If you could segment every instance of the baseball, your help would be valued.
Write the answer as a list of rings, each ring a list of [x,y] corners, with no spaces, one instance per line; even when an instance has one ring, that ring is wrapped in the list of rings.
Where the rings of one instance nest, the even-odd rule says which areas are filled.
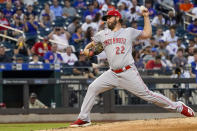
[[[147,9],[143,6],[140,6],[140,11],[142,12]]]

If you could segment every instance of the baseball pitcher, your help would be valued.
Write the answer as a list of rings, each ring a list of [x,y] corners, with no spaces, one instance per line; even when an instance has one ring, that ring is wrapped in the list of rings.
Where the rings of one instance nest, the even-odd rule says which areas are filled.
[[[83,52],[86,56],[91,56],[97,54],[103,50],[105,51],[110,67],[110,69],[105,72],[89,85],[88,90],[84,99],[79,116],[77,121],[73,122],[70,126],[73,127],[86,126],[91,125],[90,112],[94,104],[95,98],[98,94],[113,88],[114,87],[119,87],[127,90],[133,94],[147,101],[155,104],[166,109],[171,111],[178,112],[188,117],[194,117],[194,111],[183,103],[179,101],[178,102],[174,102],[168,98],[160,94],[150,91],[144,83],[139,74],[134,64],[134,60],[132,56],[132,42],[136,39],[146,39],[152,37],[152,30],[149,18],[149,13],[146,7],[142,11],[144,18],[144,27],[143,31],[138,30],[133,28],[121,28],[121,15],[118,11],[114,10],[108,11],[106,16],[103,16],[102,20],[106,21],[108,28],[99,32],[93,37],[93,41],[86,46]]]

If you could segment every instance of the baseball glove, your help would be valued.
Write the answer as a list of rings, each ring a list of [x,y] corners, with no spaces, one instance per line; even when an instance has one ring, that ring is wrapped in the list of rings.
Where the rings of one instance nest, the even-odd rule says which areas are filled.
[[[104,49],[102,45],[102,43],[97,43],[95,46],[89,49],[89,57],[93,57],[92,56],[100,54]]]

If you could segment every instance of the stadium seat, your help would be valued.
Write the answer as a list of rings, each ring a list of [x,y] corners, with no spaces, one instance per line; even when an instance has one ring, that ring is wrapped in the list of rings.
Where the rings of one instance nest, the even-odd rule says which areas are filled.
[[[183,27],[179,26],[176,28],[176,32],[178,37],[182,37],[187,33],[184,29]]]
[[[143,27],[144,27],[144,18],[142,17],[140,17],[138,21],[137,20],[138,26]]]
[[[3,10],[6,6],[6,4],[0,4],[0,9]]]
[[[61,17],[56,17],[55,21],[54,19],[55,25],[56,26],[63,26],[66,20],[65,18]]]
[[[5,42],[1,42],[1,44],[3,44],[5,46],[6,50],[6,54],[11,57],[13,56],[13,51],[15,47],[15,43],[6,41]]]

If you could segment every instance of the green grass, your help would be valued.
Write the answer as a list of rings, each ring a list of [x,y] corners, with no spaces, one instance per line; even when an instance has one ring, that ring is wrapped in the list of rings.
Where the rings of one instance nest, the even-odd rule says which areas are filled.
[[[60,128],[65,127],[65,128],[69,126],[69,123],[27,123],[25,124],[0,124],[0,131],[27,131],[42,130],[56,128]]]

